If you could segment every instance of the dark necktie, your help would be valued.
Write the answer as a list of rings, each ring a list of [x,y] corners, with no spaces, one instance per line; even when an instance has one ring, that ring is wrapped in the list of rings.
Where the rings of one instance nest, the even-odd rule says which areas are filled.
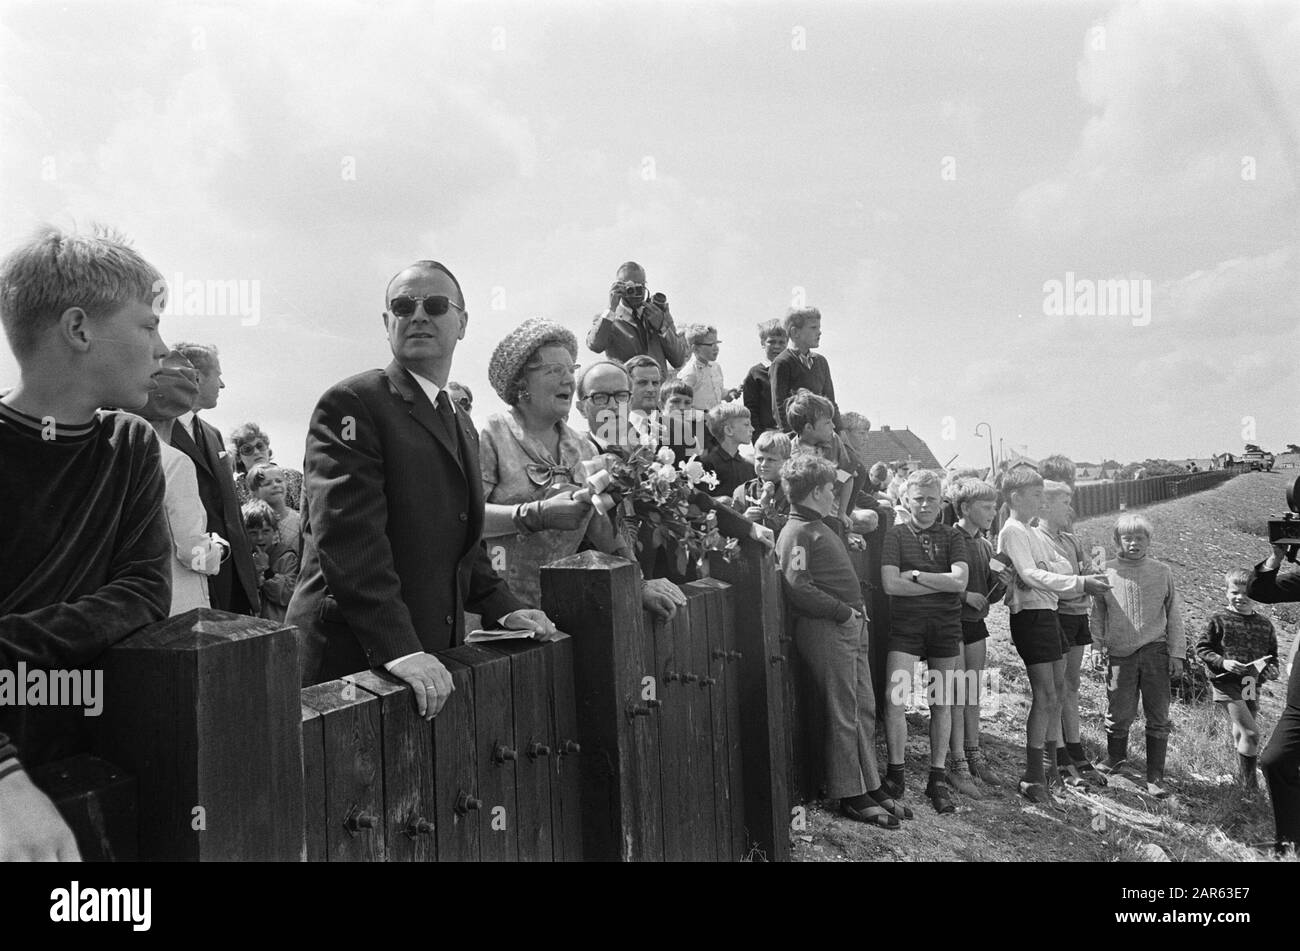
[[[191,435],[194,442],[203,457],[206,459],[206,447],[202,429],[197,414],[191,418]]]
[[[455,413],[446,390],[444,389],[439,391],[436,402],[436,406],[440,420],[449,439],[455,456],[458,462],[461,460],[458,429],[455,417]]]

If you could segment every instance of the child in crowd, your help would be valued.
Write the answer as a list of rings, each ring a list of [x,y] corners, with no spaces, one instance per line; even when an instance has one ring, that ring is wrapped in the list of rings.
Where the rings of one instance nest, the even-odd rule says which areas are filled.
[[[1062,652],[1062,637],[1057,608],[1060,595],[1103,594],[1109,587],[1104,578],[1078,576],[1073,565],[1055,550],[1047,538],[1029,527],[1030,521],[1040,516],[1043,508],[1044,481],[1033,467],[1014,467],[1003,474],[1002,489],[1009,510],[998,536],[997,550],[1000,562],[1011,564],[1016,576],[1010,588],[1010,628],[1012,640],[1027,669],[1032,697],[1026,732],[1026,769],[1019,784],[1019,792],[1033,802],[1052,804],[1049,786],[1061,784],[1056,765],[1056,751],[1061,735],[1061,698],[1064,692],[1065,663]]]
[[[1278,643],[1272,622],[1256,612],[1254,603],[1246,593],[1251,574],[1248,569],[1234,568],[1225,573],[1227,609],[1212,616],[1195,649],[1210,674],[1214,700],[1226,714],[1231,724],[1235,748],[1238,754],[1239,780],[1243,788],[1254,791],[1258,788],[1256,769],[1259,729],[1257,722],[1259,688],[1264,681],[1278,677]]]
[[[1136,714],[1139,693],[1146,722],[1146,772],[1148,793],[1159,796],[1165,795],[1164,778],[1169,727],[1170,680],[1181,673],[1186,647],[1183,625],[1171,569],[1147,555],[1154,532],[1150,522],[1140,515],[1124,514],[1117,520],[1113,533],[1119,556],[1106,562],[1106,576],[1111,584],[1104,597],[1094,597],[1090,622],[1094,647],[1107,653],[1107,757],[1097,768],[1111,775],[1126,764],[1129,728]]]
[[[765,355],[762,361],[750,368],[742,384],[742,401],[750,411],[753,428],[756,435],[778,427],[773,405],[769,371],[772,363],[788,346],[788,336],[781,320],[775,318],[758,324],[759,339]]]
[[[684,331],[687,342],[692,352],[678,374],[678,380],[692,387],[694,408],[706,413],[722,402],[725,389],[722,367],[717,363],[720,342],[716,328],[705,324],[691,324]]]
[[[746,518],[763,525],[779,534],[789,517],[790,506],[780,478],[781,468],[791,455],[790,437],[777,430],[766,430],[754,440],[755,458],[754,463],[755,477],[736,489],[733,497],[734,507],[743,512]]]
[[[713,472],[719,480],[715,489],[710,491],[712,495],[730,500],[738,488],[754,477],[755,468],[740,455],[740,445],[750,443],[752,432],[749,410],[739,401],[728,401],[715,406],[707,413],[707,425],[715,440],[715,444],[702,455],[701,461],[705,468]]]
[[[264,500],[276,514],[280,538],[286,547],[300,557],[302,549],[301,530],[301,515],[287,505],[287,478],[284,470],[272,463],[258,463],[248,472],[247,482],[252,498]]]
[[[835,407],[830,400],[807,391],[802,391],[790,398],[784,410],[788,428],[796,435],[791,441],[792,455],[804,450],[819,454],[834,466],[836,481],[835,503],[831,513],[842,525],[845,533],[852,533],[851,508],[855,462],[849,455],[834,428]]]
[[[777,554],[788,599],[796,618],[795,640],[825,715],[824,754],[825,784],[828,795],[839,800],[840,812],[852,819],[889,829],[898,828],[900,818],[912,818],[911,812],[883,788],[878,772],[875,749],[875,701],[869,666],[868,628],[859,582],[842,542],[822,521],[834,504],[835,468],[820,456],[804,453],[792,456],[780,470],[786,496],[792,501],[791,514],[777,541]]]
[[[889,760],[885,788],[892,798],[903,797],[906,735],[905,704],[919,663],[924,658],[929,666],[930,770],[926,793],[937,813],[955,812],[945,777],[945,762],[950,741],[956,677],[962,642],[961,605],[968,578],[969,557],[964,533],[938,522],[941,504],[941,479],[933,471],[921,470],[909,476],[906,488],[911,523],[894,525],[885,536],[881,561],[881,579],[885,592],[891,596],[892,625],[887,662],[886,728]]]
[[[266,501],[255,499],[242,506],[244,526],[253,547],[253,563],[259,573],[260,617],[282,622],[297,581],[299,566],[298,555],[281,541],[276,513]]]
[[[679,379],[671,379],[664,382],[660,388],[660,406],[659,423],[663,444],[672,448],[678,462],[705,452],[703,416],[694,410],[694,389]]]
[[[1092,638],[1088,623],[1090,598],[1086,594],[1075,597],[1059,595],[1056,617],[1062,633],[1061,649],[1065,664],[1063,691],[1061,698],[1061,727],[1063,742],[1056,748],[1057,766],[1061,780],[1068,785],[1092,784],[1106,786],[1105,777],[1095,769],[1082,748],[1079,706],[1080,677],[1084,651],[1091,645]],[[1096,573],[1078,538],[1067,530],[1072,526],[1074,515],[1071,505],[1073,492],[1069,484],[1062,481],[1044,480],[1044,510],[1034,530],[1042,535],[1071,567],[1072,574],[1087,575]]]
[[[790,345],[773,360],[769,373],[772,393],[773,411],[780,429],[798,434],[787,423],[785,412],[787,401],[802,388],[830,401],[834,407],[835,395],[828,362],[824,356],[812,352],[820,345],[822,316],[816,307],[805,307],[789,310],[784,322]],[[834,411],[833,427],[839,429],[838,409]]]
[[[959,712],[954,712],[950,742],[952,764],[949,769],[949,780],[961,793],[973,795],[962,786],[970,783],[971,776],[990,786],[1000,785],[1001,781],[991,768],[980,746],[981,677],[986,666],[988,629],[986,623],[989,607],[1005,594],[1006,586],[990,565],[994,550],[985,535],[996,513],[998,492],[990,483],[973,478],[965,478],[954,483],[948,493],[957,517],[956,528],[965,536],[969,569],[966,590],[962,593],[961,622],[962,641],[958,658],[958,669],[964,672],[965,695]],[[976,788],[974,798],[980,798]]]

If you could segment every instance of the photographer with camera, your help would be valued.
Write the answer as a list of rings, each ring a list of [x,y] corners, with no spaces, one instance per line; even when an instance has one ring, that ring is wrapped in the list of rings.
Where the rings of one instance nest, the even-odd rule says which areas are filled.
[[[627,262],[618,269],[615,282],[610,288],[608,308],[594,319],[586,340],[588,348],[615,361],[624,362],[638,355],[647,355],[656,361],[663,375],[667,376],[666,362],[676,369],[684,364],[690,352],[685,337],[675,327],[665,294],[649,294],[644,268],[634,262]]]
[[[1300,637],[1299,633],[1294,637],[1284,669],[1289,675],[1285,708],[1258,763],[1265,776],[1273,806],[1279,853],[1289,843],[1295,848],[1300,842],[1300,665],[1295,664]],[[1254,568],[1245,592],[1254,601],[1269,604],[1300,601],[1300,570],[1294,570],[1279,579],[1278,572],[1284,558],[1294,560],[1295,544],[1277,544],[1286,541],[1274,527],[1281,519],[1270,522],[1270,538],[1274,542],[1272,553]],[[1297,501],[1296,490],[1300,485],[1299,479],[1288,495],[1288,502],[1294,511]]]

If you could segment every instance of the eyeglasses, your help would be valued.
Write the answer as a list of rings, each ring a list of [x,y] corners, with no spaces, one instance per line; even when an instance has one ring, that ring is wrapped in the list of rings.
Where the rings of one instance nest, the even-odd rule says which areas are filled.
[[[612,399],[616,404],[624,404],[630,401],[631,393],[627,389],[614,392],[590,392],[587,397],[595,407],[603,407],[608,406]]]
[[[526,366],[525,369],[530,370],[538,370],[542,371],[542,376],[549,379],[562,377],[566,372],[570,375],[575,375],[580,368],[580,364],[545,363]]]
[[[268,447],[266,443],[260,440],[252,443],[247,443],[239,447],[238,452],[241,456],[250,456],[265,451]]]
[[[422,297],[403,296],[394,297],[389,304],[389,310],[395,317],[406,318],[415,314],[418,306],[422,303],[425,312],[428,316],[433,317],[445,315],[452,306],[463,312],[464,308],[452,301],[444,295],[433,295]]]

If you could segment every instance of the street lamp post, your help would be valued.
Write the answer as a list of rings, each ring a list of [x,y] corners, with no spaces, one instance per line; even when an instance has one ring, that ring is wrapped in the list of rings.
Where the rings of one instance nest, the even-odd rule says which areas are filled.
[[[986,422],[979,422],[975,432],[977,439],[980,435],[979,428],[984,427],[987,431],[987,435],[989,443],[990,463],[990,468],[989,479],[991,480],[995,477],[996,469],[996,464],[994,460],[993,445],[993,440],[991,426]]]

